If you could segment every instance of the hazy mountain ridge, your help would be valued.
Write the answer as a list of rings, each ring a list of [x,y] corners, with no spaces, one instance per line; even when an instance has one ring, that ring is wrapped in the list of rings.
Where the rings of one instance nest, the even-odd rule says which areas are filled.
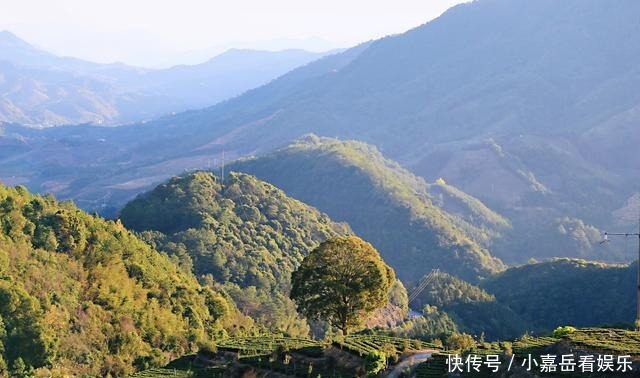
[[[109,64],[99,64],[68,57],[59,57],[33,47],[7,31],[0,33],[0,95],[0,121],[20,123],[40,127],[79,123],[116,124],[146,120],[172,113],[212,105],[264,84],[295,68],[325,55],[301,50],[286,50],[275,52],[247,50],[230,50],[200,64],[189,66],[177,66],[160,70],[136,68],[119,63]]]

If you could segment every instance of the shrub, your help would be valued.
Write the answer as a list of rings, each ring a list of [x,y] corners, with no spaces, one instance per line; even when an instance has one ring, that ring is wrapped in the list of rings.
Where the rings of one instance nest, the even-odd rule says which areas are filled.
[[[372,376],[384,369],[386,362],[386,356],[383,352],[377,351],[372,351],[366,356],[365,361],[365,369],[368,376]]]
[[[578,330],[574,327],[570,326],[561,326],[556,328],[553,332],[553,337],[558,338],[562,338]]]

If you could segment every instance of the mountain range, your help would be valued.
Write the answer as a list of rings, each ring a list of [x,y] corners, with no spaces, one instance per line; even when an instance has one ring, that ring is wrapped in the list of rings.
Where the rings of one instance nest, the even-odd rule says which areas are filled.
[[[640,156],[634,152],[640,136],[636,131],[639,71],[633,63],[640,57],[640,47],[632,40],[639,27],[634,17],[640,5],[635,1],[573,0],[562,1],[482,0],[455,6],[437,19],[407,32],[363,44],[300,67],[263,86],[212,107],[163,117],[154,121],[108,129],[100,127],[61,127],[49,130],[33,130],[10,124],[3,125],[0,177],[7,183],[21,183],[38,192],[48,191],[77,200],[82,207],[112,215],[134,195],[182,171],[217,166],[240,157],[267,153],[311,132],[323,136],[362,140],[377,147],[383,154],[430,182],[443,181],[475,198],[510,222],[515,237],[503,238],[491,247],[493,254],[509,263],[563,255],[625,262],[633,255],[620,244],[603,248],[598,244],[603,230],[631,228],[640,203],[638,199]]]
[[[274,52],[266,51],[231,49],[202,63],[194,65],[180,65],[165,69],[146,69],[129,66],[121,63],[99,64],[69,57],[60,57],[34,47],[6,30],[0,33],[0,121],[14,122],[37,127],[57,126],[63,124],[92,123],[102,125],[121,124],[152,119],[163,115],[212,105],[264,84],[293,69],[319,58],[325,54],[292,49]]]

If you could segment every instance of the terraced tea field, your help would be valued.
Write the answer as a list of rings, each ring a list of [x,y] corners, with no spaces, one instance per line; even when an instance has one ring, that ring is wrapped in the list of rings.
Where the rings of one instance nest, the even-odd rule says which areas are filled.
[[[373,351],[383,350],[390,345],[394,347],[397,353],[409,352],[429,348],[435,348],[434,345],[417,340],[380,335],[353,335],[345,338],[344,340],[336,342],[336,344],[347,350],[362,356],[366,355]]]
[[[185,370],[174,368],[153,368],[131,375],[130,378],[219,378],[223,377],[224,368],[205,368],[185,369]]]
[[[324,348],[331,344],[309,339],[293,338],[269,335],[252,337],[235,337],[219,340],[217,345],[220,352],[234,352],[242,364],[254,366],[264,370],[302,377],[322,375],[320,376],[351,377],[353,372],[346,371],[339,367],[329,367],[310,362],[322,357]],[[333,344],[346,352],[365,357],[369,352],[394,348],[398,354],[435,347],[431,344],[415,340],[379,335],[353,335]],[[171,364],[165,368],[153,368],[131,376],[137,378],[154,378],[169,377],[182,378],[221,377],[225,368],[221,366],[206,368],[192,365],[192,359],[185,358]],[[294,352],[301,358],[301,362],[286,364],[278,360],[272,360],[271,355],[278,350]]]
[[[518,355],[526,355],[530,353],[534,353],[538,350],[552,345],[564,339],[579,348],[595,352],[615,354],[629,354],[636,357],[640,357],[640,332],[620,329],[584,328],[568,334],[564,338],[544,337],[525,337],[513,343],[513,351]]]
[[[613,354],[629,354],[633,356],[640,357],[640,332],[627,330],[615,329],[588,328],[582,329],[568,335],[568,339],[577,346],[587,349],[601,351]]]
[[[431,359],[418,365],[415,371],[415,378],[437,378],[446,377],[447,367],[446,363],[447,355],[443,354],[434,354]]]
[[[267,355],[272,353],[279,348],[283,348],[287,350],[300,350],[310,348],[320,348],[325,345],[318,341],[307,339],[292,338],[272,336],[266,335],[267,336],[249,337],[235,337],[222,340],[218,342],[218,350],[236,352],[240,358],[244,358]]]

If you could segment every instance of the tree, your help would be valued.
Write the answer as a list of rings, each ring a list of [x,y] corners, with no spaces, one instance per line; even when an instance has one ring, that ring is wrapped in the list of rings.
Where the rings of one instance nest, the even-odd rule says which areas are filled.
[[[375,310],[388,304],[390,290],[395,280],[395,272],[383,262],[379,254],[370,244],[355,236],[346,237],[334,237],[324,242],[305,257],[300,267],[292,275],[292,288],[290,296],[297,304],[298,311],[313,320],[324,320],[341,330],[344,335],[348,334],[349,329],[359,326]]]
[[[465,333],[459,334],[461,333],[453,333],[448,337],[447,342],[449,349],[454,350],[458,350],[462,352],[473,348],[476,344],[473,338],[469,335]]]

